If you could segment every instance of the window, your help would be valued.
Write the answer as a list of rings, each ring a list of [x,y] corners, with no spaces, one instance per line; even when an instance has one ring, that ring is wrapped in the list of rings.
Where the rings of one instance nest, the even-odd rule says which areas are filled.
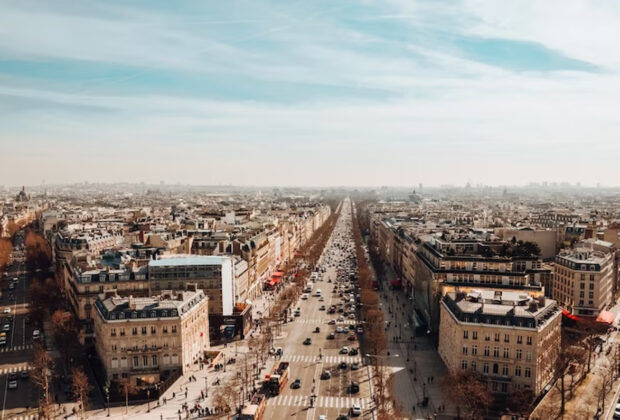
[[[508,376],[508,367],[507,365],[503,365],[502,368],[502,376]]]
[[[467,369],[467,362],[466,360],[462,360],[461,367],[463,370]]]
[[[473,346],[472,344],[471,354],[473,355],[477,355],[477,346],[475,343]]]
[[[509,358],[509,348],[504,348],[503,351],[503,357],[505,358]]]
[[[504,341],[505,343],[509,343],[510,342],[510,338],[509,334],[505,334],[504,337]]]
[[[493,353],[493,357],[499,357],[499,347],[494,347]]]
[[[157,366],[158,364],[158,359],[157,355],[153,355],[152,358],[152,364],[153,366]]]
[[[176,333],[176,325],[173,325],[171,328],[171,332],[174,333]]]
[[[170,362],[170,358],[169,354],[164,354],[163,359],[163,363],[164,365],[168,365]]]
[[[490,336],[491,335],[487,334],[485,336],[485,341],[490,341]]]
[[[494,363],[493,366],[493,374],[498,374],[499,370],[499,365],[496,363]]]
[[[517,349],[516,352],[516,359],[520,360],[521,358],[522,360],[522,351],[521,349]]]
[[[112,358],[112,361],[111,366],[113,369],[118,368],[118,359],[116,358]]]
[[[469,354],[468,353],[468,348],[467,346],[463,346],[462,350],[462,354],[465,355]]]
[[[503,393],[507,393],[508,391],[508,384],[505,382],[503,382],[500,384],[501,388],[500,392]]]
[[[133,327],[132,330],[132,335],[137,335],[137,327]]]
[[[125,336],[125,330],[126,329],[122,328],[120,330],[120,336]]]
[[[120,366],[122,368],[127,368],[127,358],[125,357],[121,357],[121,361]]]
[[[595,292],[591,291],[589,293],[589,299],[593,299],[594,297],[594,293]]]
[[[138,356],[134,356],[133,359],[133,367],[138,367],[139,365],[139,360]]]
[[[584,298],[585,296],[585,295],[584,291],[580,291],[580,295],[579,296],[580,298]]]
[[[117,329],[113,328],[111,330],[111,336],[114,336],[112,337],[116,336],[116,330]]]
[[[156,333],[156,328],[155,326],[151,326],[151,335],[155,335]]]
[[[526,361],[531,361],[532,359],[532,353],[531,351],[527,351],[526,356]]]
[[[527,336],[526,340],[527,344],[528,345],[532,345],[532,338],[531,336]]]
[[[485,362],[483,365],[483,372],[484,374],[488,374],[489,372],[489,364]]]
[[[471,370],[474,370],[475,372],[477,365],[477,364],[475,360],[473,362],[472,360],[470,364]]]
[[[112,345],[111,347],[112,351],[117,351],[117,345]]]
[[[531,369],[528,367],[526,367],[524,372],[524,376],[528,378],[531,377]]]
[[[495,333],[494,336],[494,341],[499,342],[500,340],[500,335],[499,333]]]
[[[498,388],[498,382],[494,381],[492,381],[492,391],[497,392]]]
[[[521,375],[521,366],[516,366],[515,369],[515,376],[520,377]]]
[[[163,334],[167,334],[168,332],[168,328],[169,327],[166,326],[162,327],[162,332]]]
[[[148,355],[147,357],[146,355],[142,357],[143,361],[143,366],[148,366]]]
[[[473,340],[477,340],[478,336],[478,335],[477,331],[472,331],[472,338]]]
[[[468,332],[469,331],[465,330],[463,332],[463,337],[464,339],[468,339]]]
[[[141,329],[141,333],[142,335],[146,335],[147,333],[147,327],[145,326],[144,325]]]
[[[517,344],[522,344],[523,340],[523,338],[520,334],[518,337],[517,335]]]
[[[490,354],[490,348],[489,346],[485,346],[484,351],[484,356],[488,357]]]

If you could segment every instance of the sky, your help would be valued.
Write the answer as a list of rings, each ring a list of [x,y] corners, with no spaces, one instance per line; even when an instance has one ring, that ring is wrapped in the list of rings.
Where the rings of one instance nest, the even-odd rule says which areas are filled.
[[[388,185],[399,186],[455,184],[517,185],[541,181],[620,186],[620,2],[595,0],[495,1],[471,0],[372,0],[122,1],[36,1],[2,2],[0,17],[0,185],[30,185],[81,182],[125,182],[258,185]]]

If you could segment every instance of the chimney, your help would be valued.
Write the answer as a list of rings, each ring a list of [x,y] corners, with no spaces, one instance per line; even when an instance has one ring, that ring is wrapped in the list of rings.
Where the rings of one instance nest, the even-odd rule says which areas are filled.
[[[183,301],[183,292],[181,292],[177,294],[177,300],[179,301]]]
[[[545,306],[546,300],[544,295],[539,295],[537,299],[539,307],[541,307],[541,308]]]

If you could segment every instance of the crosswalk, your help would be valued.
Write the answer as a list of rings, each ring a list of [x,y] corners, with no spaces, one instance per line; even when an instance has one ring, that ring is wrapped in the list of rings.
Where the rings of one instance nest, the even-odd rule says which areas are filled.
[[[24,415],[13,417],[8,418],[8,420],[34,420],[38,419],[38,416],[35,414],[31,414],[29,415]]]
[[[0,353],[10,352],[19,351],[29,350],[33,348],[33,345],[18,345],[20,346],[6,347],[0,349]]]
[[[297,318],[296,317],[295,322],[305,324],[327,324],[328,319],[303,319]],[[336,325],[343,325],[341,324],[349,325],[353,325],[358,324],[356,320],[345,319],[345,320],[336,323]]]
[[[335,397],[319,396],[314,401],[314,407],[347,409],[351,407],[355,404],[359,404],[362,409],[370,408],[372,403],[370,398]],[[304,395],[279,395],[275,397],[267,400],[267,405],[272,406],[310,406],[310,396]]]
[[[361,364],[361,357],[357,356],[340,355],[338,356],[323,356],[321,360],[315,355],[289,355],[285,353],[280,360],[291,362],[315,362],[320,361],[323,363],[331,363],[335,364],[343,362],[350,363],[356,362]]]
[[[22,371],[29,370],[33,369],[32,368],[31,366],[23,365],[18,365],[20,366],[15,366],[4,368],[0,368],[0,375],[3,375],[13,373],[18,373]]]

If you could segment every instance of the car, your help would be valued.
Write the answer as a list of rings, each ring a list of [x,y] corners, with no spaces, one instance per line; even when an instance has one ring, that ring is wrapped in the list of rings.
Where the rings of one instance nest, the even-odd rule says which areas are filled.
[[[339,325],[336,329],[336,333],[343,333],[344,331],[344,329],[340,326]]]
[[[18,388],[18,384],[17,380],[10,380],[8,383],[8,389],[16,389]]]
[[[328,325],[335,325],[336,323],[337,322],[333,319],[331,319],[328,323]]]
[[[348,318],[351,319],[355,319],[356,317],[354,313],[352,313],[348,315]]]
[[[351,415],[356,417],[361,415],[363,413],[359,404],[354,404],[350,409],[350,413]]]
[[[322,296],[319,297],[319,302],[324,302],[324,297]]]
[[[339,369],[343,369],[343,370],[347,369],[348,366],[346,362],[342,361],[344,362],[341,362],[338,366]]]
[[[320,333],[320,327],[317,326],[314,331],[314,333]]]
[[[304,293],[305,294],[302,294],[301,298],[302,300],[306,300],[308,299],[308,295]]]
[[[349,325],[348,328],[350,331],[354,330],[355,328],[355,326],[353,325]]]
[[[33,332],[32,336],[34,340],[38,340],[40,337],[40,330],[36,329]]]
[[[299,317],[301,316],[301,312],[299,311],[295,311],[294,315],[295,317]]]
[[[353,370],[358,370],[359,368],[359,363],[357,362],[355,362],[351,364],[350,369]]]
[[[10,331],[10,324],[4,324],[3,329],[2,327],[2,332],[6,332]]]
[[[337,322],[344,322],[344,317],[341,316],[337,318]]]
[[[4,314],[10,314],[11,312],[11,308],[5,308],[3,311]]]
[[[360,388],[359,389],[359,384],[355,382],[351,382],[351,384],[348,388],[349,393],[352,394],[358,393]]]
[[[331,374],[330,372],[326,370],[321,373],[320,379],[323,380],[327,380],[331,378]]]
[[[354,356],[359,354],[357,348],[351,348],[348,353],[350,357],[351,356]]]
[[[325,414],[321,414],[320,416],[319,414],[318,420],[327,420],[327,416]]]
[[[335,339],[335,335],[332,331],[332,333],[328,334],[327,338],[328,340],[332,340]]]
[[[312,342],[311,338],[306,338],[303,343],[305,345],[310,345]]]
[[[325,305],[321,305],[319,308],[319,310],[324,311],[326,309]]]
[[[294,389],[299,389],[301,386],[301,381],[298,377],[297,380],[296,378],[292,384],[291,383],[291,388]]]
[[[8,344],[7,343],[5,336],[4,338],[0,338],[0,347],[4,347]]]
[[[363,334],[364,332],[364,331],[363,327],[357,327],[357,330],[356,330],[358,334]]]
[[[29,374],[27,370],[25,370],[21,372],[20,377],[23,380],[27,380],[29,378]]]
[[[349,419],[348,415],[344,414],[339,414],[337,418],[335,419],[338,420],[349,420]]]

